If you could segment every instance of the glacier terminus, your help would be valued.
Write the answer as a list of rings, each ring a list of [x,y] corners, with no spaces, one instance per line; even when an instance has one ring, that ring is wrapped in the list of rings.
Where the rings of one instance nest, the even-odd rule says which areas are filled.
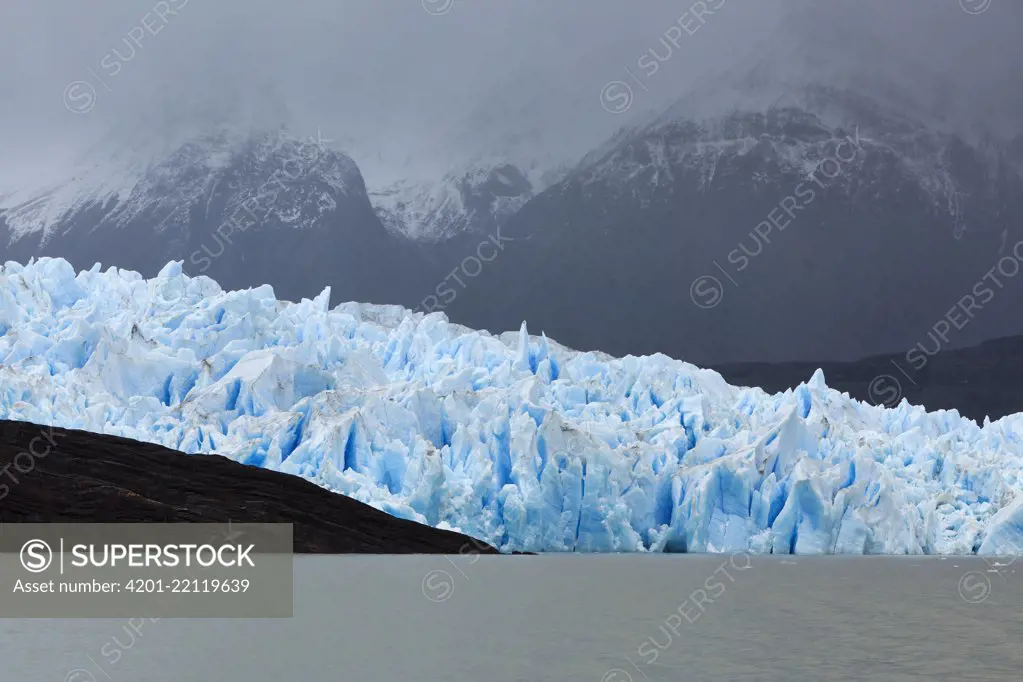
[[[127,270],[93,268],[78,273],[63,259],[42,258],[25,265],[10,261],[0,267],[0,417],[129,437],[198,455],[216,453],[250,465],[291,473],[402,518],[470,534],[506,551],[579,552],[732,552],[821,554],[1016,554],[1023,550],[1023,414],[979,424],[952,411],[929,412],[904,401],[893,409],[862,403],[829,388],[820,370],[793,390],[777,394],[727,384],[718,373],[661,355],[616,358],[597,352],[579,352],[522,329],[497,336],[450,323],[443,313],[412,313],[398,306],[346,303],[329,308],[330,291],[298,303],[278,301],[271,286],[225,292],[213,279],[184,275],[180,262],[171,262],[152,280]]]

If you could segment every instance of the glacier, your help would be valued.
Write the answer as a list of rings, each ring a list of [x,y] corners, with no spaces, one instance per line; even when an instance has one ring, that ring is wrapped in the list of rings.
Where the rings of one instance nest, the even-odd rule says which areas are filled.
[[[330,291],[297,303],[277,301],[271,286],[226,292],[210,278],[186,276],[179,261],[170,263],[154,278],[100,265],[78,273],[62,258],[0,265],[0,418],[93,431],[161,444],[192,454],[218,453],[240,462],[294,474],[403,518],[467,533],[507,551],[650,552],[733,552],[819,554],[1023,554],[1023,414],[979,424],[952,411],[931,412],[904,402],[892,409],[863,403],[828,388],[820,370],[796,389],[773,395],[756,388],[729,386],[718,373],[661,355],[618,358],[570,349],[526,330],[495,335],[450,323],[442,313],[414,313],[398,306],[345,303],[329,309]]]

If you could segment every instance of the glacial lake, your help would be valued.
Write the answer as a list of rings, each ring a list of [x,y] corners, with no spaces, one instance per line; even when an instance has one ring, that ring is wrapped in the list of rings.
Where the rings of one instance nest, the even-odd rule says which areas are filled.
[[[1023,561],[925,557],[857,558],[830,557],[557,555],[492,557],[300,557],[295,560],[294,619],[227,620],[163,620],[143,623],[138,635],[129,636],[125,620],[0,620],[3,682],[480,682],[570,682],[785,681],[1020,680],[1023,673]],[[116,638],[119,657],[112,663],[110,642]]]

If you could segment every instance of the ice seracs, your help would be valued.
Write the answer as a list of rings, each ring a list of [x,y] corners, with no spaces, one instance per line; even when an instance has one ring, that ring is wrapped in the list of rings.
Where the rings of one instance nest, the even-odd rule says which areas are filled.
[[[96,267],[77,274],[64,260],[43,259],[26,266],[9,261],[0,270],[0,417],[132,437],[195,453],[216,452],[245,463],[293,473],[399,516],[472,534],[506,550],[827,553],[1018,553],[1023,550],[1023,416],[978,424],[951,411],[933,412],[904,403],[894,409],[870,406],[829,389],[821,372],[794,390],[775,395],[727,384],[720,375],[661,355],[619,358],[573,351],[522,330],[495,336],[449,323],[442,314],[412,314],[399,307],[346,303],[329,310],[329,292],[297,304],[277,301],[270,287],[228,292],[206,277],[190,278],[173,262],[151,281],[132,272]]]

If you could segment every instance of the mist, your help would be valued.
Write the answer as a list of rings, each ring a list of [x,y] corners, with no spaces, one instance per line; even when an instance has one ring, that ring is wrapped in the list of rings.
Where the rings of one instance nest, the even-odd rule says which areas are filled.
[[[924,69],[943,91],[943,106],[962,109],[988,127],[1011,136],[1023,113],[1023,96],[1017,76],[1023,55],[1018,39],[1023,7],[1003,0],[927,0],[809,3],[804,0],[720,0],[700,4],[719,8],[691,35],[684,35],[673,58],[637,92],[635,106],[618,116],[601,106],[601,87],[635,74],[637,60],[652,47],[663,52],[665,35],[692,7],[691,3],[653,0],[639,4],[607,0],[580,2],[445,0],[247,2],[187,0],[111,0],[100,5],[50,1],[8,0],[0,11],[0,87],[5,94],[0,103],[0,192],[61,174],[75,160],[122,135],[170,140],[217,121],[239,126],[289,125],[304,135],[317,131],[351,153],[371,182],[399,173],[429,176],[443,171],[453,159],[491,153],[545,157],[566,164],[631,120],[666,107],[695,84],[712,78],[749,51],[801,48],[810,64],[846,59],[880,73],[914,79]]]

